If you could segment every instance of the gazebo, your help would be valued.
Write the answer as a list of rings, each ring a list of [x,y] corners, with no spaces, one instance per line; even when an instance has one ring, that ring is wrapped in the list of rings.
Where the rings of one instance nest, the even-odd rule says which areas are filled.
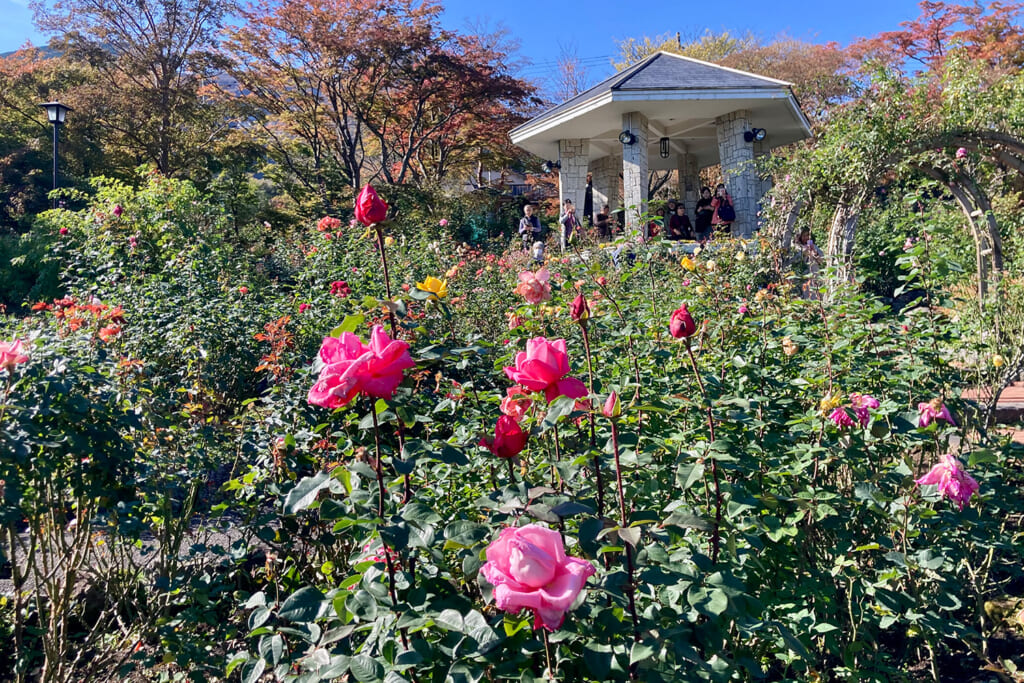
[[[790,144],[811,136],[810,125],[793,93],[791,83],[660,51],[510,131],[511,142],[532,153],[559,163],[559,203],[568,198],[582,208],[586,191],[588,173],[592,174],[593,207],[618,206],[620,173],[627,227],[638,227],[640,214],[646,211],[649,170],[678,170],[679,193],[692,217],[700,190],[699,170],[719,163],[738,218],[732,227],[734,236],[749,237],[757,224],[758,204],[770,182],[759,177],[754,159],[777,147]]]

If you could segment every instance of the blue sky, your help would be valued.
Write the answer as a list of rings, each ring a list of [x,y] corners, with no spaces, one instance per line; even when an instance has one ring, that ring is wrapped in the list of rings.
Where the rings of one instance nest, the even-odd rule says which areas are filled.
[[[810,2],[765,2],[761,0],[721,0],[699,3],[674,0],[646,0],[637,4],[604,0],[572,1],[546,0],[449,0],[442,2],[445,8],[444,23],[450,28],[461,30],[504,27],[520,44],[520,54],[534,63],[520,74],[539,79],[551,73],[563,49],[574,49],[586,67],[592,83],[611,74],[609,60],[615,53],[616,40],[681,32],[684,36],[699,34],[706,29],[742,33],[749,30],[766,38],[785,32],[794,37],[816,42],[836,41],[845,46],[855,39],[898,28],[900,22],[916,18],[920,12],[916,0],[862,0],[856,3],[835,3],[825,0]],[[34,30],[27,0],[0,0],[0,53],[15,49],[27,40],[38,43],[44,39]]]

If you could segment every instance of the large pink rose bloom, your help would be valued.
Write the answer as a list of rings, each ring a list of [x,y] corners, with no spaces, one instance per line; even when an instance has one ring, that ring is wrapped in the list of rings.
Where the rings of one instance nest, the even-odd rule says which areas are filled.
[[[515,292],[523,296],[526,301],[531,304],[536,304],[551,298],[550,273],[546,267],[541,267],[536,273],[529,271],[523,271],[519,273],[520,284],[515,288]]]
[[[919,416],[918,427],[923,428],[928,427],[934,420],[942,420],[956,427],[956,423],[949,410],[939,397],[927,403],[923,402],[918,404]]]
[[[514,367],[508,366],[504,368],[506,375],[513,381],[530,391],[543,391],[548,402],[562,395],[575,399],[588,395],[587,387],[578,379],[565,376],[570,372],[565,339],[550,341],[543,337],[537,337],[527,341],[527,351],[517,353]]]
[[[940,462],[921,478],[914,480],[919,485],[936,485],[940,493],[958,505],[961,510],[969,500],[980,488],[978,482],[963,469],[958,459],[949,454],[945,454],[940,457]]]
[[[372,328],[369,346],[364,344],[356,334],[344,332],[338,337],[328,337],[324,339],[319,354],[319,361],[322,365],[318,379],[307,395],[309,403],[331,409],[348,404],[359,392],[371,397],[390,399],[403,377],[403,371],[416,365],[408,352],[409,346],[406,342],[390,339],[382,326],[377,325]]]
[[[588,561],[566,555],[560,533],[533,523],[519,528],[505,528],[486,551],[487,562],[480,569],[485,579],[494,586],[494,599],[499,609],[512,613],[531,608],[535,617],[534,627],[553,631],[560,627],[565,616],[590,576],[596,571]]]
[[[0,369],[6,369],[9,373],[13,373],[15,366],[29,360],[29,356],[23,353],[23,344],[21,340],[16,339],[11,342],[0,342]]]

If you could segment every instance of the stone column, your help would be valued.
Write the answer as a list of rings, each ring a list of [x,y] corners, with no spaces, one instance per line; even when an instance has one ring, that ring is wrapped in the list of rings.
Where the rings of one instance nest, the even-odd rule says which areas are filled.
[[[581,222],[587,184],[586,179],[588,169],[589,139],[561,139],[559,143],[559,161],[561,165],[559,173],[559,212],[561,212],[565,199],[571,199]],[[563,252],[567,246],[564,231],[559,227],[560,243]]]
[[[760,182],[754,163],[754,152],[752,143],[744,141],[744,132],[750,130],[749,111],[741,110],[716,118],[716,127],[722,173],[727,190],[732,198],[737,218],[732,225],[732,235],[736,237],[749,238],[756,224],[757,205]]]
[[[756,197],[757,210],[759,213],[755,222],[755,228],[759,230],[762,225],[763,206],[762,201],[765,196],[773,187],[772,179],[771,175],[761,171],[762,165],[766,160],[771,151],[766,143],[762,141],[754,143],[754,151],[755,165],[758,170],[758,186]]]
[[[599,213],[606,203],[614,211],[617,207],[619,195],[618,188],[618,173],[622,163],[613,155],[608,155],[591,162],[590,169],[592,176],[593,203],[594,213]]]
[[[699,198],[700,184],[699,170],[696,156],[688,153],[678,155],[677,168],[679,183],[679,198],[684,204],[687,213],[692,219],[695,215],[696,203]]]
[[[633,145],[622,145],[623,153],[623,185],[624,205],[626,213],[626,229],[631,230],[640,227],[639,215],[647,211],[647,196],[649,169],[648,164],[648,118],[640,112],[622,114],[623,130],[628,130],[637,138]]]

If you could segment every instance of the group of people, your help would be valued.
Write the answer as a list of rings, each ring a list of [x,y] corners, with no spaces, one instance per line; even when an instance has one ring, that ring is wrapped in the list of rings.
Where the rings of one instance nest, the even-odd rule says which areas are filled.
[[[718,184],[713,197],[709,187],[702,187],[700,197],[696,203],[694,221],[691,221],[683,203],[672,199],[667,202],[664,215],[665,237],[670,240],[693,240],[704,242],[712,238],[715,232],[727,234],[731,231],[731,225],[737,219],[732,199],[723,184]]]
[[[696,204],[694,220],[690,218],[683,203],[671,200],[667,203],[663,222],[666,238],[670,240],[694,240],[704,242],[712,238],[715,232],[728,234],[736,217],[732,199],[723,184],[718,184],[713,197],[710,187],[701,188],[701,195]],[[518,230],[525,251],[536,250],[538,243],[543,244],[545,230],[531,203],[524,206],[524,214],[519,223]],[[623,220],[611,212],[610,206],[606,204],[594,217],[594,225],[601,240],[611,239]],[[567,243],[583,225],[571,200],[565,199],[559,221]],[[652,236],[658,233],[661,227],[655,223],[648,227]]]

